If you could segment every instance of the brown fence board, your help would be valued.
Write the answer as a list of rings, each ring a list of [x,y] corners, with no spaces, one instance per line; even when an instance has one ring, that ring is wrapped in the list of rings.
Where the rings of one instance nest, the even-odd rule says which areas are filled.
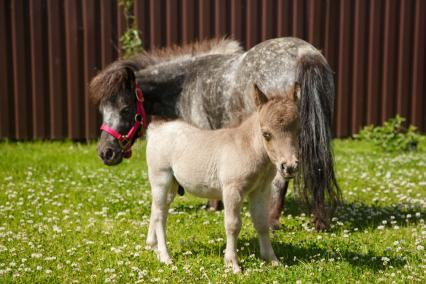
[[[426,1],[417,0],[415,7],[414,35],[413,38],[413,55],[412,66],[413,70],[412,83],[412,88],[411,115],[410,117],[413,124],[414,124],[424,131],[426,128],[426,117],[425,113],[426,107],[426,79],[426,36],[425,38],[426,30]]]
[[[48,0],[48,66],[48,75],[49,89],[50,123],[50,139],[61,139],[66,138],[67,111],[66,96],[66,79],[65,75],[66,71],[65,66],[66,62],[65,57],[65,47],[64,26],[63,17],[64,19],[63,3],[62,1]],[[38,72],[43,72],[43,70],[39,70]]]
[[[11,22],[10,15],[11,10],[10,1],[1,1],[0,4],[0,139],[7,138],[11,138],[15,137],[14,128],[15,128],[13,106],[13,96],[12,98],[13,90],[13,72],[12,68],[13,64],[10,52],[12,48],[11,43]]]
[[[47,124],[49,117],[48,82],[44,78],[44,74],[38,71],[47,66],[47,44],[45,30],[47,27],[46,17],[47,7],[47,1],[30,1],[30,27],[31,49],[31,64],[32,86],[32,118],[33,138],[38,139],[42,139],[49,136]]]
[[[133,11],[136,25],[141,31],[143,46],[147,49],[154,47],[185,43],[206,38],[230,36],[240,41],[243,47],[250,48],[264,40],[280,36],[295,36],[307,40],[323,52],[335,73],[336,93],[336,105],[334,134],[342,138],[351,135],[367,124],[378,124],[398,113],[404,116],[422,131],[426,132],[426,82],[426,1],[420,0],[236,0],[134,0]],[[87,85],[97,72],[122,55],[119,39],[127,28],[127,21],[117,0],[59,0],[17,1],[5,0],[0,2],[0,139],[91,139],[97,137],[100,118],[96,108],[90,101]]]

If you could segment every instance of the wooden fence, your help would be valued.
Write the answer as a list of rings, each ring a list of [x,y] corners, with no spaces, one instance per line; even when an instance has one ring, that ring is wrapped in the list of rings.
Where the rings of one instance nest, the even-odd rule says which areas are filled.
[[[426,132],[426,73],[426,1],[422,0],[268,0],[135,0],[134,13],[137,25],[142,32],[143,45],[146,49],[190,42],[194,40],[215,37],[230,36],[240,41],[246,49],[271,37],[294,36],[307,40],[323,51],[336,74],[337,96],[335,119],[335,134],[341,138],[356,133],[365,124],[378,124],[398,113],[405,117],[422,131]],[[99,114],[88,98],[87,84],[97,72],[120,56],[118,39],[126,28],[125,18],[116,0],[1,0],[0,5],[0,139],[64,139],[83,140],[97,138],[100,121]]]

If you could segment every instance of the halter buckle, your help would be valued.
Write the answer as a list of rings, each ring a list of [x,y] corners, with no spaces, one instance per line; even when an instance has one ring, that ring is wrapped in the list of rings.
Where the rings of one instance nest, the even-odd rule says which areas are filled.
[[[128,148],[130,141],[126,135],[123,135],[121,139],[119,140],[118,140],[120,147],[124,150],[126,150]]]
[[[135,116],[135,121],[142,122],[143,119],[141,114],[137,113]]]

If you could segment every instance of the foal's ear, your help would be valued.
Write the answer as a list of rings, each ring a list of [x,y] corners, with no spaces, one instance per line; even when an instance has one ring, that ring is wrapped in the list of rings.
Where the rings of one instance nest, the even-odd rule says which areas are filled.
[[[268,101],[268,99],[266,95],[261,91],[257,85],[258,84],[254,84],[253,97],[256,107],[259,107],[267,103]]]
[[[300,85],[298,82],[295,82],[294,86],[291,88],[290,89],[288,94],[291,99],[296,102],[300,100],[300,96],[301,92]]]

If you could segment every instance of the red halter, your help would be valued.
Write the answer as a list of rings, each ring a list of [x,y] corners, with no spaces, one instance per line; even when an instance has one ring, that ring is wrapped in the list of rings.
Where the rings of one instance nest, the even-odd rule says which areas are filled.
[[[135,96],[136,96],[137,108],[135,116],[135,121],[133,125],[126,135],[122,135],[107,125],[105,123],[101,125],[100,129],[108,133],[117,139],[122,150],[124,158],[130,158],[132,153],[131,148],[135,140],[143,135],[144,131],[147,127],[147,123],[146,114],[144,109],[143,104],[144,99],[142,91],[135,80],[134,84]],[[140,132],[139,136],[135,137],[141,125],[143,127]]]

